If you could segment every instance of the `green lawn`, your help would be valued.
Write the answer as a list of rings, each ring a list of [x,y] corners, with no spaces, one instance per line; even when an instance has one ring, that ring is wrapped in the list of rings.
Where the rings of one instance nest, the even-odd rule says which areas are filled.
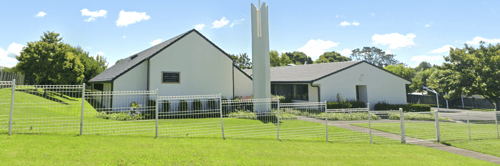
[[[449,145],[460,148],[472,150],[478,152],[500,157],[500,150],[499,152],[500,146],[500,139],[489,139],[485,140],[477,140],[469,141],[465,140],[459,141],[445,141],[442,143]]]
[[[219,138],[159,138],[127,136],[103,136],[87,135],[81,136],[59,135],[31,135],[20,134],[11,136],[0,135],[0,159],[2,165],[493,165],[492,163],[420,146],[399,144],[345,144],[309,141],[282,141],[262,139],[228,139],[224,140]]]
[[[492,112],[495,110],[493,109],[472,109],[470,110],[477,111],[481,111]]]

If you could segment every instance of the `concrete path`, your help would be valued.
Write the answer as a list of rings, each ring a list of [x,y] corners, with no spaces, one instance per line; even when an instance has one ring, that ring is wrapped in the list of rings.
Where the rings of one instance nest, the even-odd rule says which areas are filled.
[[[421,140],[416,138],[406,137],[406,141],[410,144],[420,145],[423,146],[435,149],[473,158],[490,162],[497,164],[500,164],[500,157],[498,157],[469,150],[457,148],[455,147],[449,146],[434,142]],[[369,129],[367,128],[351,125],[351,123],[369,123],[366,121],[328,121],[328,125],[351,130],[354,131],[366,133],[369,133]],[[372,129],[372,135],[383,137],[395,140],[401,141],[401,136],[396,134],[381,131]],[[309,121],[325,124],[325,121],[316,119],[310,118],[301,117],[300,120],[304,120]],[[376,124],[377,123],[386,122],[390,123],[391,122],[400,122],[396,120],[377,120]]]

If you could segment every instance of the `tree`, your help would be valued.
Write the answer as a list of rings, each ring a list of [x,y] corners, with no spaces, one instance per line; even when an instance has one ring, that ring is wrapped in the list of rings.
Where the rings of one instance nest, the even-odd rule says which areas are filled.
[[[429,86],[431,87],[447,93],[444,97],[447,99],[459,98],[463,94],[469,96],[476,94],[479,94],[496,106],[497,111],[500,105],[500,44],[495,45],[490,44],[486,47],[484,42],[480,42],[480,46],[476,49],[465,44],[465,48],[459,50],[458,48],[450,50],[449,56],[446,56],[442,67],[440,67],[442,71],[433,74],[432,79],[429,79]]]
[[[432,65],[428,62],[424,61],[420,63],[415,69],[415,71],[419,72],[420,71],[425,71],[427,69],[432,67]]]
[[[416,72],[415,76],[412,79],[412,83],[410,87],[411,90],[419,92],[423,92],[423,86],[427,86],[427,81],[430,76],[439,69],[435,68],[437,67],[432,67],[422,71]]]
[[[411,80],[415,75],[415,70],[409,67],[405,67],[404,65],[400,64],[396,66],[394,65],[389,65],[383,68],[394,73],[406,79]]]
[[[242,53],[238,55],[229,54],[229,55],[232,59],[233,60],[233,64],[237,66],[242,69],[251,69],[252,67],[252,63],[249,57],[246,53]]]
[[[313,63],[312,58],[306,55],[305,53],[297,51],[293,51],[295,52],[287,52],[282,54],[283,57],[283,55],[288,56],[292,63],[298,65],[306,64],[311,64]],[[288,65],[287,63],[286,65],[282,65],[284,66]]]
[[[351,61],[351,59],[347,57],[343,56],[339,53],[334,51],[330,52],[326,52],[317,59],[314,63],[323,63],[338,62]]]
[[[278,52],[274,50],[273,50],[271,51],[270,52],[270,66],[273,67],[280,66],[280,60],[281,60]]]
[[[62,38],[59,33],[51,32],[44,32],[44,35],[42,36],[40,41],[28,42],[27,46],[23,48],[20,55],[15,57],[19,62],[15,68],[24,74],[29,77],[34,77],[36,84],[79,84],[91,78],[106,69],[106,61],[102,56],[98,56],[94,59],[93,57],[89,57],[87,52],[83,51],[83,49],[79,47],[72,47],[71,45],[61,42]]]
[[[376,47],[364,47],[362,50],[358,48],[352,50],[352,54],[350,58],[353,60],[364,60],[380,67],[384,67],[390,65],[394,65],[403,64],[394,58],[397,55],[391,54],[386,54],[386,52]]]

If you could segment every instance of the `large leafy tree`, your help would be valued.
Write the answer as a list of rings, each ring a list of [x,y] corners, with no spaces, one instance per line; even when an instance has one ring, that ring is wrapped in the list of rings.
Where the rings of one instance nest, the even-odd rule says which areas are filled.
[[[305,53],[297,51],[293,51],[295,52],[286,52],[281,55],[284,56],[288,56],[292,63],[298,65],[302,65],[308,63],[306,64],[311,64],[313,63],[312,58],[306,55]],[[288,65],[287,63],[286,65]]]
[[[27,46],[23,48],[19,56],[15,56],[19,62],[15,68],[27,76],[31,76],[35,78],[35,83],[40,84],[79,84],[87,80],[103,71],[107,67],[104,58],[97,56],[98,61],[92,57],[89,57],[87,52],[78,47],[72,47],[71,45],[61,42],[62,38],[59,33],[51,32],[44,32],[44,35],[42,36],[40,41],[28,42]]]
[[[280,66],[280,64],[281,60],[278,52],[274,50],[273,50],[271,51],[270,52],[270,66],[273,67]]]
[[[228,55],[232,58],[233,62],[233,64],[237,66],[242,69],[250,69],[252,68],[252,64],[251,60],[247,54],[246,53],[242,53],[238,55],[229,54],[231,55]]]
[[[428,62],[424,61],[420,63],[415,69],[415,71],[419,72],[420,71],[425,71],[425,70],[430,68],[433,66]]]
[[[376,47],[363,47],[363,49],[355,48],[357,49],[352,50],[352,53],[350,58],[353,60],[364,60],[380,67],[384,67],[390,65],[397,65],[402,63],[394,58],[397,55],[391,54],[386,54],[386,52]]]
[[[494,45],[490,44],[486,46],[484,42],[481,42],[479,48],[474,48],[467,45],[462,49],[458,49],[458,48],[450,50],[449,56],[445,57],[445,62],[441,68],[442,71],[434,73],[428,81],[429,86],[440,91],[448,93],[444,97],[448,99],[452,99],[460,97],[461,94],[468,95],[479,94],[494,104],[496,109],[498,110],[500,103],[500,44]]]
[[[418,71],[412,79],[412,84],[410,87],[410,89],[415,90],[419,92],[423,92],[423,86],[427,86],[427,81],[430,76],[439,69],[435,68],[437,67],[431,67],[433,68],[429,68],[423,71]]]
[[[404,66],[403,64],[398,64],[400,65],[389,65],[383,68],[394,73],[406,79],[411,80],[415,75],[415,70],[409,67]]]
[[[326,52],[317,59],[314,63],[322,63],[339,62],[350,61],[351,59],[347,57],[343,56],[340,53],[333,51],[329,52]]]

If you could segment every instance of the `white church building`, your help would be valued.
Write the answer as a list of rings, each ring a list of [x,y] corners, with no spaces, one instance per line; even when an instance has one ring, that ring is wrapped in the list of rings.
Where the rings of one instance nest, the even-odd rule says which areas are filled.
[[[93,85],[93,89],[104,91],[130,91],[159,90],[157,95],[162,96],[220,94],[225,98],[252,96],[253,91],[252,80],[252,70],[243,70],[233,65],[232,60],[228,54],[209,40],[199,32],[193,29],[122,60],[90,80]],[[291,98],[293,102],[310,101],[336,101],[338,94],[349,100],[356,100],[371,103],[372,109],[375,103],[383,101],[393,104],[403,104],[407,103],[406,94],[406,85],[412,82],[395,74],[364,61],[356,61],[354,62],[344,62],[306,65],[278,67],[270,67],[271,93]]]

